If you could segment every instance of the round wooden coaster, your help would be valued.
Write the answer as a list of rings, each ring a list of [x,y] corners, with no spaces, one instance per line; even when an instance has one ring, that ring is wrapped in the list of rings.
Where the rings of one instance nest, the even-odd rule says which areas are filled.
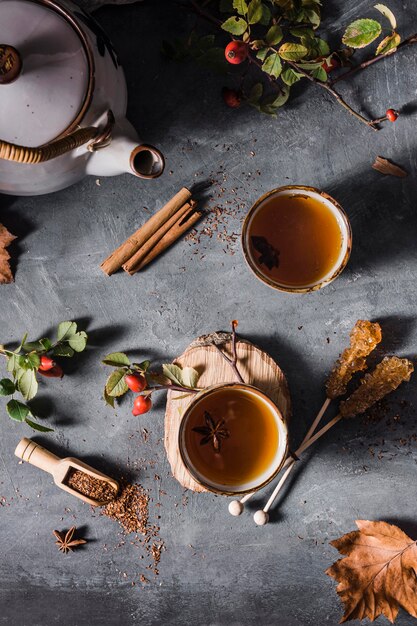
[[[275,402],[286,422],[289,418],[291,407],[290,396],[286,377],[276,362],[265,352],[246,340],[238,339],[236,344],[238,359],[238,368],[245,382],[262,390]],[[236,378],[232,368],[222,357],[213,344],[219,345],[226,355],[231,356],[231,333],[218,332],[200,337],[190,344],[183,354],[175,360],[176,365],[194,367],[200,374],[198,386],[204,388],[220,383],[235,382]],[[186,396],[179,392],[168,392],[165,419],[165,447],[173,475],[183,487],[198,492],[207,491],[193,480],[182,462],[178,446],[178,433],[181,420],[187,407],[193,399],[192,394]]]

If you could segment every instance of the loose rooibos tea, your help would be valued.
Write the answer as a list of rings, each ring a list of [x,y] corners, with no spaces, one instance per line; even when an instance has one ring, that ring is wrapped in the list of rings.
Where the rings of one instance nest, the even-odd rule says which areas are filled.
[[[105,480],[101,480],[92,476],[91,475],[74,468],[70,468],[64,483],[76,491],[99,502],[106,503],[111,501],[116,497],[117,493],[113,486]]]

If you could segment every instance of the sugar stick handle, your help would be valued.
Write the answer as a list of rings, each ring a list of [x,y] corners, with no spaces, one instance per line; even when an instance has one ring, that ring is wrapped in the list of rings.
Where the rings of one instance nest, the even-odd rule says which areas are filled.
[[[56,465],[61,459],[28,438],[22,438],[16,448],[15,453],[16,456],[24,461],[29,463],[47,472],[52,474]]]

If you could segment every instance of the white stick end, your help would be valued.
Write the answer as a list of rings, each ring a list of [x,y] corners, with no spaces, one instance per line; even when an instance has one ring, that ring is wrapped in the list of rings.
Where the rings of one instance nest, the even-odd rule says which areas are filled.
[[[259,526],[262,526],[267,524],[269,520],[269,516],[268,513],[262,510],[258,510],[254,515],[254,519],[255,523]]]
[[[229,504],[228,508],[229,512],[232,516],[239,516],[242,512],[244,509],[244,504],[237,500],[232,500]]]

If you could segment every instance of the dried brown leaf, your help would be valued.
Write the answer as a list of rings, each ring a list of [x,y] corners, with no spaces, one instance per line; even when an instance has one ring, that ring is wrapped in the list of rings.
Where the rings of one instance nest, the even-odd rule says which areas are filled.
[[[417,615],[417,544],[396,526],[380,521],[372,521],[356,520],[359,531],[353,531],[330,543],[344,556],[326,570],[326,574],[332,577],[338,582],[337,591],[344,605],[345,611],[340,623],[356,619],[369,618],[372,622],[380,615],[384,615],[393,624],[401,607],[416,619]]]
[[[407,177],[408,173],[404,169],[397,165],[393,163],[387,159],[380,156],[377,156],[375,161],[372,167],[376,170],[385,175],[389,175],[402,178]]]
[[[7,284],[13,282],[13,277],[10,266],[9,262],[10,256],[6,249],[12,242],[16,237],[9,232],[1,223],[0,226],[0,284]]]

